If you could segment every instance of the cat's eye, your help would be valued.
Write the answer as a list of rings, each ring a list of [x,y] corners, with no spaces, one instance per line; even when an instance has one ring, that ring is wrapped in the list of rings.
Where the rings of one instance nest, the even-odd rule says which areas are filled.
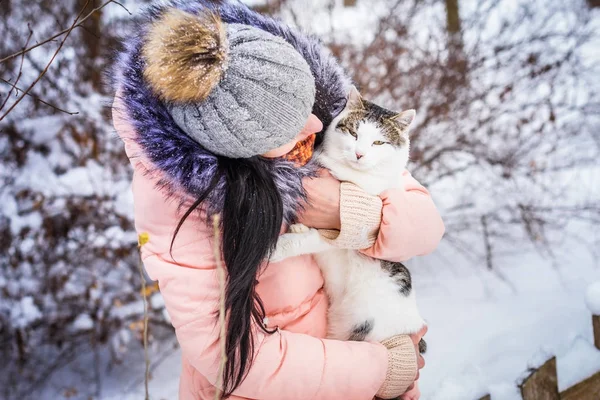
[[[357,139],[358,137],[357,133],[352,130],[351,128],[346,125],[342,123],[341,123],[337,125],[337,129],[338,129],[343,132],[351,135],[355,138]]]
[[[374,140],[373,145],[382,145],[386,144],[386,142],[380,141],[375,141]]]

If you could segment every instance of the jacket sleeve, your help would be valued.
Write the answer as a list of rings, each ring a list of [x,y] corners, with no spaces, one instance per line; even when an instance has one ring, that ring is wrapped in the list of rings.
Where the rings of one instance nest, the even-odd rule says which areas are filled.
[[[170,240],[180,212],[177,202],[171,201],[156,188],[157,177],[149,171],[149,162],[139,151],[134,140],[135,132],[116,103],[112,111],[116,130],[125,143],[125,148],[134,167],[133,184],[136,231],[149,233],[149,241],[141,248],[144,265],[151,278],[158,281],[165,304],[182,350],[182,354],[196,370],[212,384],[216,386],[220,359],[219,332],[216,315],[220,297],[220,292],[212,250],[212,236],[210,231],[197,221],[184,224],[170,253]],[[386,378],[388,352],[382,344],[325,340],[306,335],[281,330],[273,334],[266,334],[255,327],[254,360],[246,378],[236,391],[236,395],[253,399],[324,399],[339,398],[363,400],[373,398]],[[184,240],[179,237],[195,239]]]
[[[381,221],[376,239],[372,246],[362,251],[366,255],[376,258],[391,261],[404,261],[413,257],[427,254],[435,250],[444,233],[444,225],[440,215],[428,191],[405,170],[402,176],[404,187],[399,189],[391,189],[379,194],[382,202]]]

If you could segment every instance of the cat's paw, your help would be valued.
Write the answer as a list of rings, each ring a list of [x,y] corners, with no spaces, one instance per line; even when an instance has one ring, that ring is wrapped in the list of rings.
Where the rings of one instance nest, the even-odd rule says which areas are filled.
[[[294,224],[289,227],[289,232],[292,233],[304,233],[309,232],[311,228],[303,224],[299,223],[295,224]]]
[[[272,262],[278,262],[288,258],[308,254],[312,254],[322,252],[328,250],[333,246],[321,239],[318,229],[310,228],[303,225],[297,224],[301,226],[293,229],[302,229],[302,233],[287,233],[280,236],[275,249],[270,256],[269,261]]]
[[[269,262],[274,263],[282,261],[292,256],[293,254],[293,239],[294,233],[286,233],[281,235],[277,241],[275,248],[269,257]]]

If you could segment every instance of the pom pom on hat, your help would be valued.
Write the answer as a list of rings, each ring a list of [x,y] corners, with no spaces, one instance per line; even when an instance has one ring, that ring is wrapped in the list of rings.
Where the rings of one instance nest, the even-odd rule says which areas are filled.
[[[190,102],[197,102],[206,99],[222,77],[227,61],[227,40],[226,29],[219,16],[208,11],[204,11],[196,15],[172,8],[163,13],[150,27],[142,50],[144,59],[146,63],[144,75],[149,84],[162,100],[179,103]]]

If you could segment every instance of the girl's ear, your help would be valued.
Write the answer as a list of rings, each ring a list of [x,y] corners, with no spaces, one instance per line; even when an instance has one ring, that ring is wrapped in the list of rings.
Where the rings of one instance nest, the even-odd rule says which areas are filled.
[[[404,128],[406,128],[410,126],[414,120],[416,115],[416,111],[414,109],[410,109],[401,112],[395,116],[391,118],[391,119],[399,124]]]
[[[347,103],[344,111],[352,109],[356,110],[357,109],[364,109],[364,104],[363,106],[362,98],[359,92],[356,88],[355,86],[352,86],[349,93]]]

